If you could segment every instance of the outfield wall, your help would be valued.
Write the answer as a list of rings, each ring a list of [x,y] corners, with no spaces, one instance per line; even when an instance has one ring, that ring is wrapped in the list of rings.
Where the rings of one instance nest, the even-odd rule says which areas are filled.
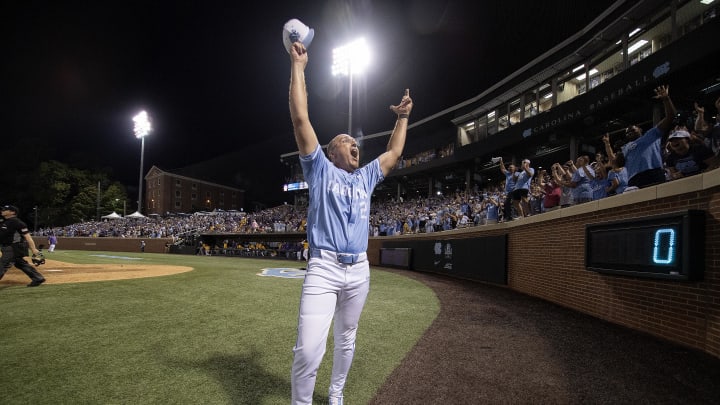
[[[152,253],[163,253],[167,251],[166,244],[170,244],[173,242],[172,238],[120,238],[98,237],[58,237],[56,250],[80,250],[99,251],[122,252],[140,252],[140,241],[143,240],[146,242],[145,252]],[[47,252],[46,250],[48,245],[47,238],[34,236],[33,238],[37,246],[43,245],[43,252]]]
[[[402,245],[402,241],[431,240],[447,240],[507,235],[507,288],[541,298],[590,315],[687,346],[700,349],[720,358],[720,224],[720,169],[704,174],[637,191],[510,222],[437,233],[371,238],[367,255],[373,265],[380,265],[380,250],[387,245],[394,248]],[[699,281],[686,281],[653,279],[630,276],[605,274],[587,270],[585,266],[585,225],[677,212],[691,209],[705,211],[705,265],[703,279]],[[478,256],[475,266],[482,268],[484,259]],[[463,269],[466,274],[472,270]]]

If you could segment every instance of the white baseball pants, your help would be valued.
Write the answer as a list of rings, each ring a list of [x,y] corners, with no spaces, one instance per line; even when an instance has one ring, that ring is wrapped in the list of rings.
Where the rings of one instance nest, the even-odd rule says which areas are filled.
[[[354,355],[356,335],[359,319],[369,291],[369,262],[365,260],[354,264],[340,264],[332,253],[323,251],[322,257],[310,257],[302,290],[299,312],[297,341],[293,350],[294,354],[291,380],[293,405],[312,405],[312,398],[318,369],[326,349],[326,343],[330,325],[334,318],[334,348],[332,374],[329,395],[341,397],[346,380]]]

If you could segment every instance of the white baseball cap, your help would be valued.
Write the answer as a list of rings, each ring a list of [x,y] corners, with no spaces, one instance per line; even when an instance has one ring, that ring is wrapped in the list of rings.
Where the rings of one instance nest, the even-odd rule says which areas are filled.
[[[682,130],[677,130],[670,134],[668,139],[685,138],[690,138],[691,136],[688,131]]]
[[[288,54],[289,52],[293,42],[302,42],[306,48],[310,46],[314,36],[314,29],[310,28],[297,19],[291,19],[285,23],[283,30],[283,42]]]

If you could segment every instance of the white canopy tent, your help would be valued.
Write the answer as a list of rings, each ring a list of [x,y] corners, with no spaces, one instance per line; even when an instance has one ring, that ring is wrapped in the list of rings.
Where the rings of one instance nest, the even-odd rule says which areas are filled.
[[[123,217],[113,211],[112,213],[101,217],[103,219],[109,219],[107,220],[114,219],[122,219]]]
[[[125,217],[127,218],[146,218],[145,216],[138,211],[137,211],[130,214]]]

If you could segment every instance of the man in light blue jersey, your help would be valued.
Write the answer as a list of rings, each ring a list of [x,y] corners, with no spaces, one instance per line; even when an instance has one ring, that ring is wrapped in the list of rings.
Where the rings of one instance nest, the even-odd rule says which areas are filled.
[[[513,219],[512,214],[513,208],[512,199],[512,195],[518,175],[515,164],[510,164],[506,169],[502,157],[498,157],[499,165],[501,171],[505,177],[505,198],[503,206],[503,217],[504,221],[509,221]]]
[[[344,386],[354,355],[356,334],[359,320],[369,289],[369,266],[367,254],[370,202],[373,189],[394,167],[404,148],[409,117],[413,104],[407,89],[398,106],[390,106],[397,119],[385,152],[361,168],[358,144],[349,134],[339,134],[327,146],[327,158],[323,152],[309,118],[304,72],[308,61],[307,48],[300,42],[295,42],[290,49],[291,71],[289,98],[290,112],[304,176],[309,188],[310,201],[308,210],[307,229],[310,257],[301,295],[298,322],[298,331],[292,368],[292,404],[311,404],[317,372],[324,354],[330,325],[334,318],[334,351],[329,396],[330,404],[342,404]]]
[[[633,125],[627,128],[625,137],[626,142],[622,147],[628,178],[628,187],[644,188],[664,182],[666,177],[663,164],[662,141],[672,128],[676,110],[669,96],[669,88],[666,84],[655,88],[655,98],[662,100],[666,116],[654,127],[643,134],[640,127]],[[611,160],[615,156],[611,149],[606,148]]]
[[[513,205],[520,219],[530,214],[529,203],[529,193],[531,182],[535,172],[535,169],[530,166],[530,159],[523,159],[518,173],[512,195]]]

